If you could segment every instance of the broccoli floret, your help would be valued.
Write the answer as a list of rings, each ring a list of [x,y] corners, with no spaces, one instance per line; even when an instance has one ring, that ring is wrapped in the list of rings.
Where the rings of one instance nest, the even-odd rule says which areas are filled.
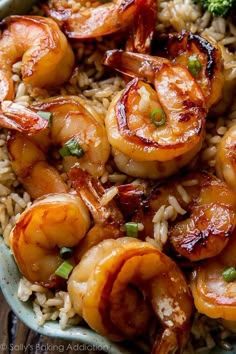
[[[193,0],[194,3],[199,3],[204,9],[209,11],[210,12],[215,16],[220,16],[224,17],[227,16],[230,11],[236,4],[236,0]]]

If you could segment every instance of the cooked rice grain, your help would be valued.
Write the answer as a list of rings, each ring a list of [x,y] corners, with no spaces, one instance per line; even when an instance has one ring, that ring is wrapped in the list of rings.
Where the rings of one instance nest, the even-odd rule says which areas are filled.
[[[177,211],[176,212],[182,215],[184,215],[186,212],[187,211],[183,209],[180,205],[177,199],[173,196],[169,195],[168,200],[171,206],[172,204],[173,208]]]
[[[176,188],[179,194],[185,203],[189,203],[191,200],[191,198],[187,192],[182,185],[177,185],[177,187]]]
[[[100,204],[103,206],[107,205],[118,193],[118,188],[115,186],[112,187],[106,190],[104,194],[101,199]]]

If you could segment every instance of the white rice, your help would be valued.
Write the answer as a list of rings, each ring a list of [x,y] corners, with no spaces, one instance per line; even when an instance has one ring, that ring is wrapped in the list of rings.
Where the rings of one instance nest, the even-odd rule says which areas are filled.
[[[177,185],[177,187],[176,188],[179,194],[185,203],[189,203],[191,200],[191,198],[184,187],[181,185]]]
[[[101,206],[105,206],[106,205],[118,194],[118,188],[115,186],[112,187],[106,190],[100,201]]]
[[[175,212],[179,213],[180,215],[184,215],[186,212],[187,211],[183,209],[180,205],[178,201],[174,196],[170,195],[169,194],[168,200],[171,206],[172,204],[173,208],[177,211]]]
[[[72,306],[69,294],[64,291],[59,291],[54,294],[53,292],[39,285],[36,285],[23,278],[20,281],[18,291],[18,296],[21,301],[28,301],[31,296],[34,295],[33,307],[36,317],[37,325],[42,326],[47,320],[59,320],[60,325],[62,329],[65,329],[67,324],[71,323],[71,320],[73,324],[77,324],[82,320],[75,312]]]

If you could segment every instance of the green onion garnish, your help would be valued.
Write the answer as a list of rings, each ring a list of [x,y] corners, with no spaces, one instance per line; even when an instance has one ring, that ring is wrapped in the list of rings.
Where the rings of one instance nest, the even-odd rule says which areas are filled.
[[[76,139],[76,138],[73,137],[65,143],[63,147],[59,150],[60,155],[63,157],[67,156],[71,156],[82,157],[84,153],[83,149],[81,147]]]
[[[53,126],[52,125],[52,114],[51,112],[39,111],[35,113],[44,119],[47,120],[48,120],[49,124],[49,127]]]
[[[194,76],[196,76],[199,72],[201,70],[202,66],[201,62],[199,61],[195,55],[191,56],[190,55],[188,62],[188,69],[190,73]]]
[[[161,126],[165,124],[166,120],[166,116],[164,111],[162,109],[158,108],[154,109],[151,113],[151,117],[150,117],[153,124],[157,126]],[[159,120],[157,120],[158,117],[162,118]]]
[[[127,236],[134,237],[138,237],[138,223],[132,222],[128,222],[125,224],[126,234]]]
[[[222,276],[226,282],[234,282],[232,281],[236,280],[236,271],[235,267],[232,267],[228,268],[222,272]]]
[[[74,250],[72,247],[62,247],[60,250],[60,257],[63,259],[67,259],[73,256]]]
[[[65,261],[56,269],[55,274],[65,279],[68,279],[69,275],[73,268],[73,267],[69,262]]]

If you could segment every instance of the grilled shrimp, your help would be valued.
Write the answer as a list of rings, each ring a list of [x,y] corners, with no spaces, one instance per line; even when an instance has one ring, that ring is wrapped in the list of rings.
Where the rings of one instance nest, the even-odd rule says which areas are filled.
[[[216,161],[216,170],[218,177],[225,181],[233,190],[236,190],[236,154],[235,150],[236,146],[236,126],[232,126],[225,134],[217,146]]]
[[[10,132],[10,137],[8,140],[8,149],[12,163],[13,169],[21,182],[32,197],[36,198],[49,192],[63,192],[60,189],[64,184],[57,172],[49,163],[49,150],[53,145],[63,147],[59,150],[63,157],[64,169],[67,172],[75,162],[95,176],[101,176],[105,171],[105,165],[110,153],[110,147],[106,135],[106,131],[101,117],[88,106],[84,100],[78,97],[70,96],[62,97],[51,98],[40,103],[36,103],[31,107],[33,116],[37,116],[37,111],[46,112],[52,115],[51,127],[41,131],[36,134],[29,135],[31,131],[28,127],[28,120],[30,123],[30,117],[22,116],[21,125],[16,130],[25,131],[24,134],[17,132]],[[46,176],[43,170],[51,172]],[[10,117],[6,120],[9,124]],[[13,125],[15,121],[12,117]]]
[[[90,327],[99,333],[115,341],[144,336],[155,315],[158,319],[163,329],[158,348],[158,353],[164,353],[177,352],[185,344],[188,334],[190,317],[193,309],[191,295],[184,277],[177,265],[167,256],[146,242],[124,237],[116,240],[105,240],[89,250],[74,269],[68,281],[68,289],[75,311],[83,317]]]
[[[204,135],[205,119],[207,111],[204,96],[200,87],[185,67],[179,64],[173,64],[167,59],[132,53],[124,52],[120,50],[107,51],[104,63],[130,76],[139,77],[131,80],[123,91],[117,95],[110,105],[105,122],[109,141],[112,145],[115,162],[120,170],[132,176],[147,178],[158,178],[167,176],[176,172],[190,161],[201,148]],[[148,84],[138,78],[154,83],[155,90]]]
[[[140,233],[140,237],[144,238],[149,237],[153,237],[158,240],[162,237],[162,232],[158,227],[165,223],[165,217],[169,212],[170,217],[168,220],[169,227],[168,232],[168,240],[177,252],[192,261],[196,261],[214,256],[220,253],[227,243],[230,235],[234,230],[236,223],[236,195],[224,182],[212,175],[206,172],[193,172],[181,177],[173,179],[162,185],[154,188],[143,207],[137,213],[133,220],[144,224],[144,231]]]
[[[47,15],[51,17],[58,22],[68,37],[73,38],[92,38],[114,33],[121,30],[124,30],[132,24],[139,9],[139,6],[143,4],[147,0],[115,0],[105,3],[102,1],[92,2],[89,8],[86,5],[86,0],[79,0],[74,8],[67,6],[65,9],[63,2],[54,0],[48,5],[42,5]]]
[[[55,287],[60,286],[62,279],[54,273],[63,260],[60,255],[60,249],[63,247],[75,247],[78,243],[85,235],[90,225],[90,218],[88,210],[82,200],[78,196],[67,194],[60,194],[51,194],[39,199],[22,213],[11,233],[10,240],[10,246],[18,266],[23,275],[30,281],[48,287]],[[68,260],[73,264],[73,259]]]
[[[208,260],[205,260],[195,267],[190,284],[196,308],[200,312],[212,318],[221,318],[228,321],[236,321],[236,291],[234,278],[232,279],[223,276],[225,271],[233,270],[236,265],[235,258],[236,260],[236,234],[235,232],[230,236],[230,240],[224,250],[218,256]],[[230,325],[230,322],[225,324]]]
[[[85,252],[93,246],[106,239],[115,239],[124,236],[121,226],[124,224],[124,219],[122,214],[117,206],[115,201],[112,199],[107,202],[103,202],[106,195],[106,191],[98,179],[94,178],[86,172],[74,165],[70,170],[68,175],[73,187],[87,206],[94,220],[94,225],[80,242],[75,252],[76,261],[79,261]]]
[[[221,51],[217,44],[218,43],[212,43],[211,41],[200,36],[184,30],[180,33],[172,33],[165,35],[159,36],[156,41],[154,40],[152,51],[152,55],[160,55],[166,57],[175,63],[183,64],[190,72],[194,77],[196,81],[200,86],[206,99],[207,106],[210,107],[218,102],[222,95],[222,91],[224,84],[224,80],[223,63]]]
[[[1,31],[0,46],[0,101],[7,100],[12,100],[14,97],[14,86],[11,77],[11,66],[22,57],[22,77],[24,82],[33,86],[40,87],[47,87],[60,85],[70,77],[74,66],[74,54],[65,36],[61,31],[56,23],[51,19],[38,16],[10,16],[3,20],[0,24]]]

